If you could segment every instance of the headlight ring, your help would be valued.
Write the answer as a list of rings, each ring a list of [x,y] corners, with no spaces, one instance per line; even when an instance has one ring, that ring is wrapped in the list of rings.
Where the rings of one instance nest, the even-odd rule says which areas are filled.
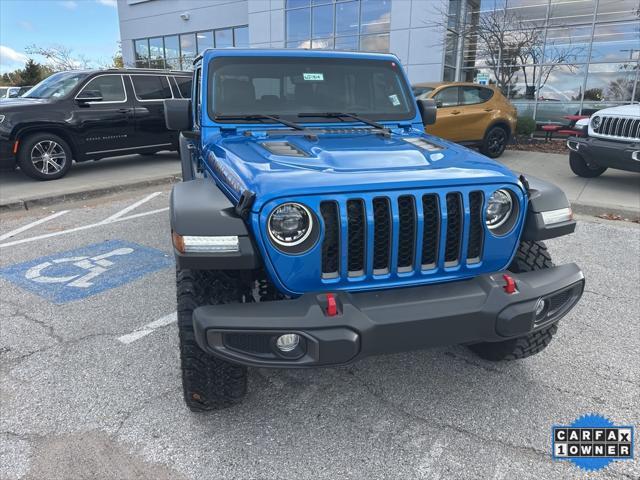
[[[519,212],[519,204],[518,199],[512,191],[508,189],[498,189],[489,196],[485,210],[485,222],[487,227],[492,234],[496,236],[501,236],[505,235],[512,230],[517,220]]]
[[[275,207],[271,212],[267,220],[267,230],[271,243],[279,250],[285,253],[292,254],[298,254],[306,252],[314,246],[319,236],[318,222],[315,215],[309,208],[302,204],[295,202],[286,202]]]

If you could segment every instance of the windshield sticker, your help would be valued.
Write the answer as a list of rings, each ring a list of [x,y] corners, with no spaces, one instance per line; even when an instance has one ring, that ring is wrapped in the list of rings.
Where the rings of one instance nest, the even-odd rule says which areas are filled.
[[[393,94],[388,96],[393,106],[399,106],[401,103],[397,95],[395,94]]]
[[[303,79],[306,81],[324,81],[324,77],[323,73],[303,73]]]

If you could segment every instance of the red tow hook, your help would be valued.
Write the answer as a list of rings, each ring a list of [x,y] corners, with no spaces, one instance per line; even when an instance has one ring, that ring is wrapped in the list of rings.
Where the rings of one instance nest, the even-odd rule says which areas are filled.
[[[328,317],[336,316],[338,313],[337,304],[334,293],[328,293],[326,296],[327,304],[326,313]]]
[[[504,289],[507,294],[513,294],[517,292],[517,286],[515,280],[510,276],[504,273],[503,278],[505,281]]]

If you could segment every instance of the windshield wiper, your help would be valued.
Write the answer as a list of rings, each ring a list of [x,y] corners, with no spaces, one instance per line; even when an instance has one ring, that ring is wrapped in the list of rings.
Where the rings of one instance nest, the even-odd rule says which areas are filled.
[[[319,113],[299,113],[298,117],[304,118],[305,117],[314,117],[335,118],[340,119],[345,118],[349,118],[360,122],[373,127],[378,130],[386,136],[392,135],[390,129],[381,124],[369,119],[360,116],[355,114],[343,112],[321,112]]]
[[[248,114],[246,115],[215,115],[213,120],[271,120],[279,123],[293,129],[307,133],[308,136],[312,138],[317,138],[315,134],[310,130],[296,123],[285,120],[281,118],[277,115],[255,114]]]

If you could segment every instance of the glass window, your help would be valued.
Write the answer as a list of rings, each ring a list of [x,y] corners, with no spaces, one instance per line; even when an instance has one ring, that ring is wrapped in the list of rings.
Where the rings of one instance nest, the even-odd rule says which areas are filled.
[[[364,35],[360,37],[360,51],[377,52],[381,52],[385,53],[389,52],[389,34],[379,34],[375,35]]]
[[[545,62],[554,64],[561,63],[580,63],[588,61],[589,44],[591,41],[592,25],[587,26],[550,28],[547,33],[547,41],[545,51]]]
[[[596,24],[594,34],[591,56],[591,61],[596,61],[635,60],[640,59],[640,22],[626,22],[624,23]]]
[[[306,8],[302,8],[304,9],[290,10],[286,12],[286,38],[287,42],[302,42],[310,39],[310,9]]]
[[[216,48],[228,48],[233,47],[233,30],[231,28],[227,29],[215,30],[215,44]]]
[[[234,28],[234,46],[240,48],[249,48],[249,28],[245,26],[246,27],[238,27]]]
[[[296,8],[305,6],[309,6],[310,0],[286,0],[286,7],[287,9],[292,8]]]
[[[103,102],[120,102],[125,101],[126,96],[121,75],[102,75],[91,80],[84,86],[79,95],[101,97]]]
[[[552,0],[551,4],[549,25],[592,24],[595,8],[595,0]]]
[[[626,20],[634,20],[637,22],[640,7],[637,0],[624,0],[606,1],[600,0],[596,19],[597,22],[605,21]]]
[[[427,99],[429,98],[429,94],[434,90],[434,87],[428,87],[414,86],[416,87],[412,87],[412,89],[414,96],[418,99]]]
[[[355,1],[355,2],[336,3],[336,35],[351,35],[358,34],[359,24],[358,18],[359,14],[359,2]]]
[[[70,93],[75,88],[77,84],[85,79],[87,75],[86,73],[72,71],[55,73],[44,79],[28,91],[24,96],[30,98],[57,98],[62,97]]]
[[[149,39],[150,55],[150,68],[157,68],[161,69],[165,68],[164,55],[164,45],[162,37],[158,37]]]
[[[194,57],[196,54],[196,38],[195,34],[191,33],[192,34],[184,34],[180,35],[180,43],[181,55],[184,57]]]
[[[459,87],[447,87],[437,92],[433,98],[436,100],[438,107],[449,107],[459,105]]]
[[[361,33],[365,34],[383,32],[388,32],[390,29],[390,24],[391,0],[361,0]]]
[[[333,5],[324,5],[312,8],[312,38],[316,39],[329,37],[333,35],[334,7]]]
[[[192,81],[191,77],[174,77],[178,87],[180,93],[183,98],[191,98]]]
[[[175,69],[180,69],[179,39],[177,35],[172,36],[168,36],[164,37],[165,48],[165,52],[166,68]]]
[[[330,38],[326,39],[312,40],[311,44],[311,48],[314,49],[333,49],[334,47],[334,40],[333,38]]]
[[[470,105],[483,103],[489,100],[493,95],[493,90],[488,88],[476,87],[472,87],[466,86],[461,88],[461,105]]]
[[[335,49],[340,50],[344,50],[357,51],[359,46],[359,41],[358,36],[349,36],[345,37],[335,37]]]
[[[212,31],[206,31],[202,32],[198,32],[196,35],[197,41],[197,47],[198,53],[202,53],[205,49],[210,48],[214,48],[214,39]]]
[[[149,51],[148,39],[134,40],[134,46],[136,67],[145,68],[143,67],[148,67]]]
[[[141,100],[158,100],[172,97],[169,85],[165,76],[157,75],[132,75],[131,78],[137,98]]]
[[[585,93],[589,92],[590,97],[594,97],[599,98],[605,101],[626,102],[631,101],[636,75],[637,63],[608,63],[604,64],[593,64],[589,66],[589,70]]]

